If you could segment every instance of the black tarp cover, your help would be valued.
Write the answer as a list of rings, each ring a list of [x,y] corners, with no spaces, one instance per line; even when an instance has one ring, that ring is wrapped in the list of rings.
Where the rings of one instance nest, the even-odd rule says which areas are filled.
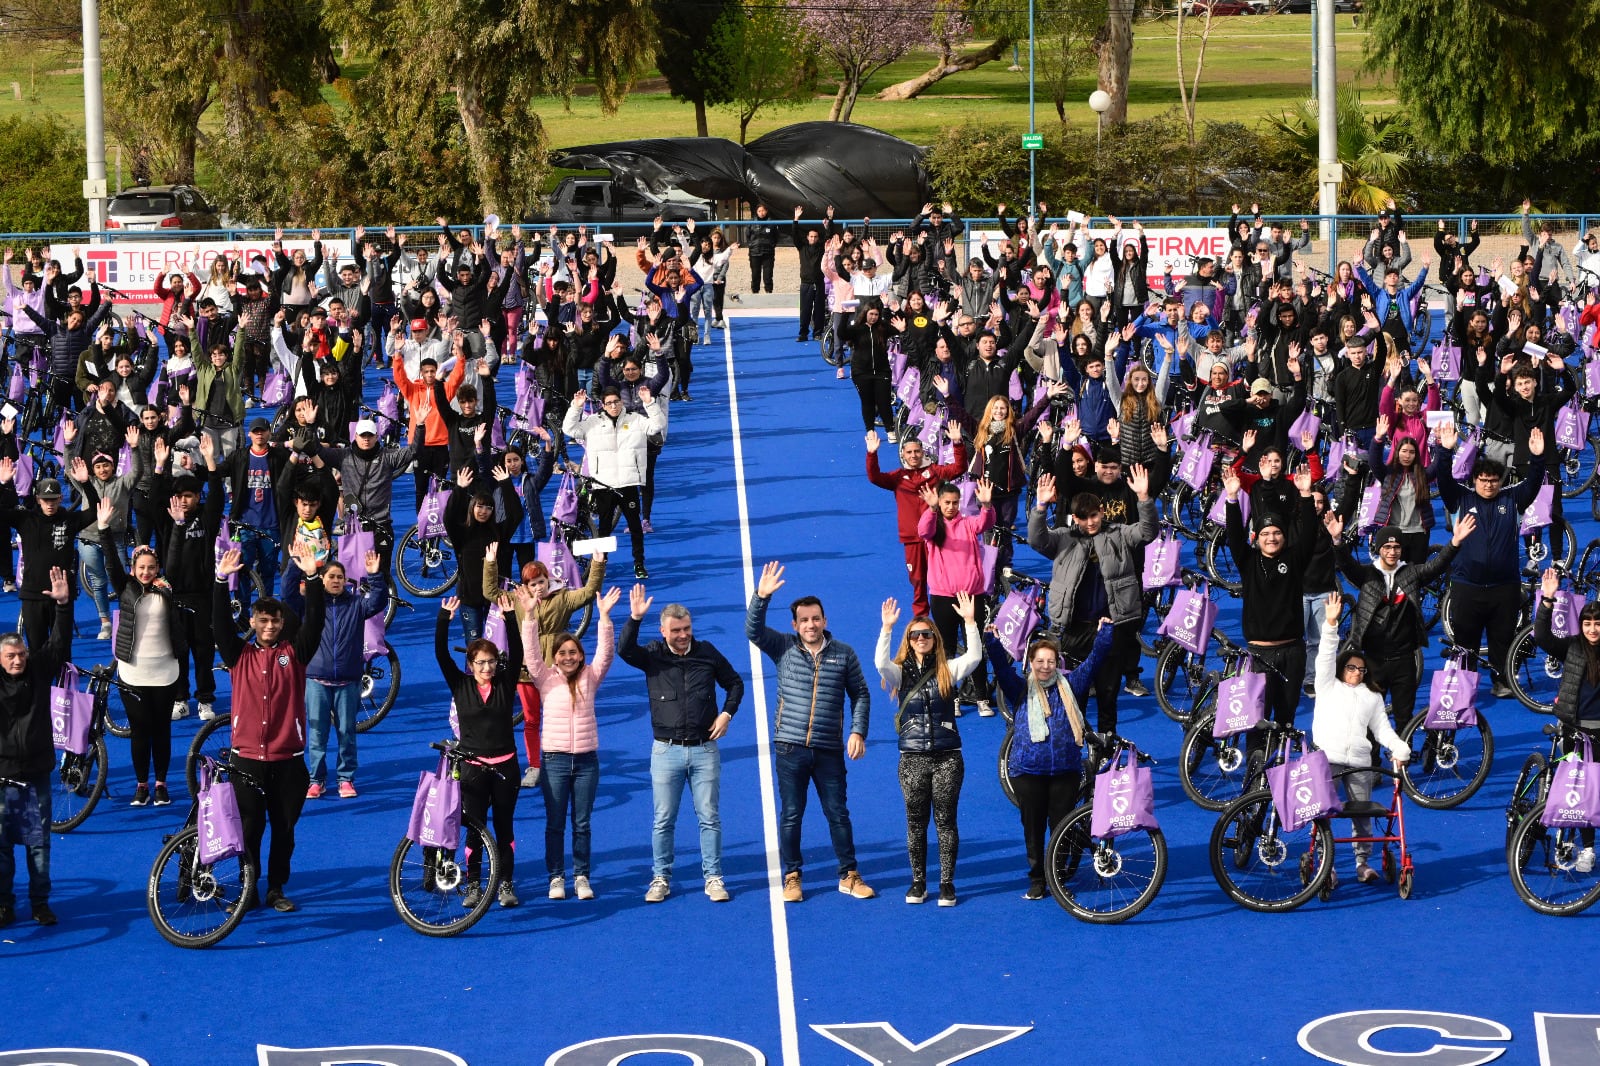
[[[923,165],[924,149],[878,130],[855,124],[820,121],[796,124],[772,132],[742,147],[724,138],[658,138],[571,147],[553,153],[552,164],[568,169],[609,169],[616,180],[660,195],[672,187],[706,199],[738,199],[767,203],[773,214],[783,217],[798,206],[817,214],[830,203],[841,217],[913,218],[929,198],[927,173]]]

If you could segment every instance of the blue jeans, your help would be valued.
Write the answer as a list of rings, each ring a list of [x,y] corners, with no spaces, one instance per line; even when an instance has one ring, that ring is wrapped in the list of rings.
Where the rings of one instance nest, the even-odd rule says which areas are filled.
[[[330,723],[338,733],[338,743],[336,773],[339,782],[353,782],[358,767],[355,725],[359,709],[360,681],[329,685],[308,677],[306,684],[305,702],[308,725],[308,736],[306,752],[311,780],[319,785],[325,782],[324,766]]]
[[[595,371],[591,369],[578,368],[576,371],[579,387],[587,393],[591,390]]]
[[[587,877],[590,872],[591,815],[598,786],[598,756],[596,752],[574,753],[545,751],[542,756],[540,786],[544,801],[546,818],[545,841],[545,861],[548,877],[565,877],[564,837],[570,803],[574,875]]]
[[[1314,664],[1320,644],[1322,630],[1326,617],[1325,607],[1328,593],[1303,594],[1304,623],[1307,643],[1307,658]]]
[[[0,788],[0,822],[11,823],[24,820],[28,825],[25,835],[35,836],[39,843],[24,846],[29,879],[29,899],[35,904],[47,902],[51,886],[49,874],[50,856],[50,822],[52,815],[52,796],[48,778],[30,783],[26,789],[8,785]],[[15,902],[14,884],[15,870],[14,844],[0,842],[0,906],[13,907]],[[15,814],[7,809],[10,804],[21,804],[32,808]]]
[[[240,530],[234,535],[240,544],[242,565],[246,570],[255,569],[261,578],[267,597],[275,596],[281,550],[281,539],[278,533],[269,531],[257,532],[250,530]],[[247,577],[242,577],[241,592],[246,600],[253,593]]]
[[[788,742],[776,742],[777,779],[781,806],[779,821],[779,848],[782,870],[785,875],[801,870],[801,828],[807,802],[807,784],[814,786],[828,824],[841,878],[856,867],[853,832],[847,808],[845,754],[843,750],[814,748]]]
[[[127,535],[101,531],[102,542],[82,540],[78,541],[78,551],[87,573],[88,591],[102,622],[110,620],[110,581],[107,568],[107,551],[121,551]]]
[[[698,746],[675,745],[657,740],[653,742],[651,750],[651,771],[654,817],[652,836],[653,877],[670,881],[674,860],[674,833],[685,782],[689,785],[699,825],[703,877],[707,880],[722,877],[721,854],[722,835],[719,812],[720,772],[720,753],[714,740]]]

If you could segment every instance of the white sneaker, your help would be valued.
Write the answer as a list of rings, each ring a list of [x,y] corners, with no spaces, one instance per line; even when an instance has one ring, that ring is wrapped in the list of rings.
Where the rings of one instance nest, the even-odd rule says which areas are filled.
[[[550,879],[549,885],[548,898],[552,900],[562,900],[566,899],[566,885],[565,878],[561,876],[555,876]]]
[[[648,903],[657,903],[665,901],[670,896],[670,884],[665,878],[654,878],[650,884],[644,897],[644,901]]]
[[[177,721],[186,718],[189,713],[189,709],[187,701],[176,701],[173,705],[171,716],[172,721]]]
[[[1590,847],[1581,850],[1576,859],[1575,868],[1578,873],[1588,874],[1594,869],[1596,855],[1594,848]]]
[[[574,891],[578,900],[594,900],[595,894],[587,876],[579,875],[574,878]]]
[[[712,902],[728,902],[731,898],[721,877],[707,879],[704,890],[706,895]]]
[[[538,786],[540,775],[540,768],[531,766],[526,769],[521,781],[521,788],[534,788]]]
[[[102,619],[100,628],[96,640],[110,640],[112,635],[111,626],[109,619]]]
[[[992,717],[996,714],[991,704],[988,700],[978,701],[977,706],[979,717]]]
[[[197,704],[198,710],[198,718],[203,721],[209,721],[217,717],[217,715],[211,703],[205,702],[201,702]]]

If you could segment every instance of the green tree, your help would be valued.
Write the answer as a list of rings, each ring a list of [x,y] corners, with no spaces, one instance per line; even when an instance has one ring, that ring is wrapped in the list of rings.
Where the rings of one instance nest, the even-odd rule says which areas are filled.
[[[326,24],[341,27],[352,46],[372,56],[395,100],[392,106],[412,115],[424,115],[430,102],[441,96],[452,97],[482,211],[510,218],[527,217],[539,203],[540,182],[547,166],[547,139],[533,102],[539,93],[571,94],[581,57],[587,64],[605,111],[613,112],[651,58],[652,33],[646,0],[324,0]]]
[[[819,76],[818,63],[791,9],[757,2],[734,16],[726,11],[707,39],[710,50],[730,57],[732,97],[727,106],[739,115],[739,144],[745,143],[750,122],[761,108],[772,107],[786,109],[800,106],[812,98]]]
[[[1095,59],[1096,38],[1105,18],[1104,0],[1063,0],[1040,11],[1036,9],[1035,46],[1036,86],[1051,100],[1061,123],[1066,124],[1069,86]]]
[[[1402,107],[1411,115],[1414,127],[1429,144],[1452,154],[1476,153],[1493,164],[1526,162],[1557,146],[1567,152],[1600,139],[1594,116],[1600,113],[1600,75],[1585,45],[1600,36],[1600,0],[1492,0],[1368,0],[1363,16],[1368,61],[1393,77]]]
[[[1403,119],[1390,115],[1371,115],[1365,111],[1358,91],[1347,85],[1337,90],[1337,154],[1345,176],[1339,192],[1340,208],[1375,215],[1401,188],[1408,170],[1413,147],[1409,126]],[[1289,112],[1267,121],[1280,143],[1314,179],[1319,163],[1319,120],[1317,103],[1306,99]]]
[[[656,67],[666,81],[672,98],[693,104],[695,110],[696,136],[708,137],[706,107],[729,104],[734,100],[732,67],[742,35],[743,10],[737,0],[652,0],[657,27]]]
[[[81,134],[51,115],[43,118],[19,117],[0,120],[0,157],[7,161],[8,180],[0,184],[0,231],[17,232],[85,231],[88,227],[87,203],[80,194],[86,148]]]

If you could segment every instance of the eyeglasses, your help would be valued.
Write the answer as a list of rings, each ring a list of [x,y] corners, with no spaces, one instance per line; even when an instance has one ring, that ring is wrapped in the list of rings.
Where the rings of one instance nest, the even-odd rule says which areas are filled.
[[[933,631],[925,629],[908,632],[907,637],[912,640],[932,640],[934,635]]]
[[[471,661],[471,665],[475,668],[492,668],[496,667],[500,664],[497,659],[479,659]]]
[[[1362,676],[1367,675],[1368,669],[1363,665],[1351,664],[1347,664],[1345,668],[1346,673],[1353,671]]]

